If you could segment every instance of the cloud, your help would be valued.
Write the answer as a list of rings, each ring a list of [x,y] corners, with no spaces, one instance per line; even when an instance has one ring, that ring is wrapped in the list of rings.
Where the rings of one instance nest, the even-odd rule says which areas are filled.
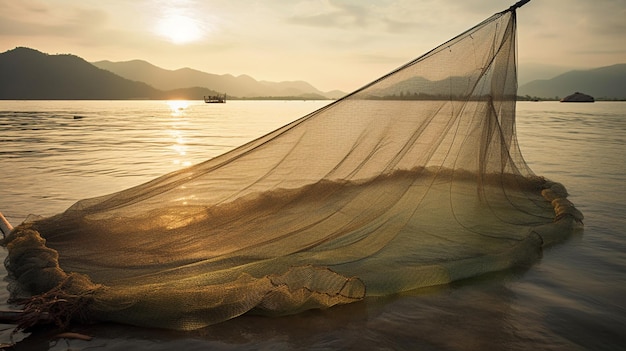
[[[99,28],[106,24],[108,16],[105,12],[100,10],[77,7],[66,8],[61,11],[52,7],[37,3],[31,2],[25,2],[18,6],[13,6],[1,14],[0,35],[42,36],[47,37],[57,37],[72,38],[89,35],[94,32],[97,32]]]
[[[366,3],[362,2],[335,0],[329,0],[317,9],[312,11],[307,7],[302,9],[307,13],[295,15],[287,19],[288,23],[305,26],[328,28],[343,29],[365,27],[371,20]]]

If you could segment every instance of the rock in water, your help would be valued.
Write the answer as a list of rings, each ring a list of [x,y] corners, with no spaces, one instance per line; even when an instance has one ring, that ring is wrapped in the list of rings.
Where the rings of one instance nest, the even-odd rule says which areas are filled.
[[[576,92],[575,93],[564,98],[559,101],[562,102],[593,102],[595,101],[593,97],[584,93]]]

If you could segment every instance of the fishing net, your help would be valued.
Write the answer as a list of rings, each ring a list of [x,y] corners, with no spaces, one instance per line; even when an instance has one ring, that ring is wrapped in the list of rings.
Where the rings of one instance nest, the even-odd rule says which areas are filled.
[[[12,298],[25,304],[29,318],[48,318],[63,322],[73,319],[116,322],[174,329],[196,329],[250,312],[277,315],[359,301],[367,296],[379,296],[440,284],[529,263],[539,256],[543,246],[564,239],[583,217],[569,202],[564,187],[535,175],[525,163],[517,143],[515,126],[516,72],[516,12],[513,8],[498,14],[391,73],[329,105],[223,155],[114,194],[79,201],[61,214],[20,224],[4,241],[9,253],[6,261]]]

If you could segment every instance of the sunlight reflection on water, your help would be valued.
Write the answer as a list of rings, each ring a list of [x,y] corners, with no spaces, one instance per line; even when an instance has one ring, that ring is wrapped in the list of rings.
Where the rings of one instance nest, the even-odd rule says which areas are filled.
[[[275,101],[230,101],[226,104],[206,104],[200,101],[53,101],[41,102],[5,101],[1,105],[0,120],[3,127],[1,159],[4,171],[0,184],[3,189],[3,212],[12,222],[19,223],[33,210],[42,215],[50,215],[63,210],[79,199],[96,196],[128,188],[181,168],[212,158],[315,110],[330,102],[326,101],[293,102]],[[30,194],[26,199],[19,194]]]

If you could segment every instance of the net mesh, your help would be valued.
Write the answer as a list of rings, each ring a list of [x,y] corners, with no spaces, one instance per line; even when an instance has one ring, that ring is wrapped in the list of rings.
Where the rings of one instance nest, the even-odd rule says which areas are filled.
[[[78,202],[62,214],[19,225],[4,242],[10,252],[6,261],[13,299],[25,298],[32,310],[43,311],[63,320],[80,318],[176,329],[196,329],[250,312],[278,315],[357,301],[367,296],[384,295],[448,282],[532,262],[544,245],[563,239],[583,217],[571,204],[563,187],[534,175],[524,161],[517,142],[515,129],[516,67],[516,17],[514,8],[497,14],[428,53],[342,99],[228,153],[124,191]]]

